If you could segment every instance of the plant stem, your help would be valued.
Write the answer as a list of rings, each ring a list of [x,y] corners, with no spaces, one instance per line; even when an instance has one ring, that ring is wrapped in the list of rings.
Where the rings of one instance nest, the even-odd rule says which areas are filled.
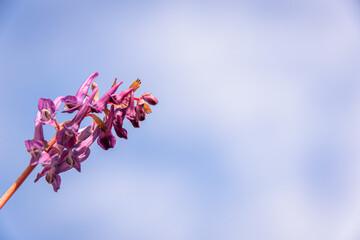
[[[21,185],[30,174],[35,168],[38,165],[29,165],[19,177],[15,182],[0,199],[0,209],[1,209]],[[48,144],[49,144],[45,151],[48,152],[56,142],[56,134],[55,134]]]

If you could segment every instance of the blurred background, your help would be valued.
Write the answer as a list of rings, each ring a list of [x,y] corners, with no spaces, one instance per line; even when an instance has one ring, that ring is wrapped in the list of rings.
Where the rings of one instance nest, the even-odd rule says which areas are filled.
[[[125,89],[139,77],[143,83],[138,93],[150,92],[159,98],[159,103],[137,130],[127,121],[128,140],[118,139],[116,148],[104,151],[96,144],[92,145],[90,158],[83,163],[81,174],[73,170],[62,174],[62,186],[56,194],[43,178],[37,184],[33,182],[40,167],[35,170],[0,212],[0,240],[49,239],[209,240],[305,240],[355,240],[360,239],[360,40],[360,4],[354,0],[251,0],[229,1],[35,1],[1,0],[0,5],[0,131],[0,196],[6,191],[26,167],[30,158],[23,141],[33,137],[35,115],[39,97],[55,99],[58,95],[73,95],[90,73],[99,72],[97,80],[101,94],[108,90],[115,77],[124,82],[120,89]],[[49,140],[55,131],[47,126],[46,136]],[[71,117],[63,114],[58,119],[65,120]]]

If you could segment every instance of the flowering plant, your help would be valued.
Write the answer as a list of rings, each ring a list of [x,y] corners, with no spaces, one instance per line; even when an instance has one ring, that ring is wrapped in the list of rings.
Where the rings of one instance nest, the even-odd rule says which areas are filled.
[[[157,105],[158,99],[149,93],[145,93],[138,98],[134,98],[134,92],[139,88],[141,83],[140,78],[131,84],[129,88],[117,94],[115,93],[122,82],[117,83],[116,78],[110,90],[99,99],[98,86],[94,79],[98,76],[97,72],[89,76],[79,89],[75,95],[63,96],[59,96],[54,100],[41,98],[38,103],[38,110],[35,121],[35,131],[33,139],[24,141],[27,150],[31,155],[30,164],[9,190],[4,195],[0,200],[0,210],[8,200],[37,165],[41,164],[43,168],[36,177],[35,182],[45,176],[45,180],[51,185],[56,193],[59,190],[61,183],[60,173],[73,169],[81,172],[81,163],[85,161],[90,155],[90,146],[96,141],[99,146],[105,150],[112,148],[116,145],[116,138],[111,131],[114,129],[116,134],[119,138],[127,139],[127,130],[123,128],[124,118],[128,119],[135,128],[140,128],[140,121],[144,121],[147,114],[151,113],[150,105]],[[62,102],[65,104],[64,109],[61,113],[70,113],[77,112],[73,119],[62,123],[58,123],[56,115]],[[56,133],[50,141],[44,140],[43,125],[48,125],[56,128]],[[94,122],[80,130],[80,123],[87,117],[91,117]],[[104,113],[104,117],[99,117],[98,114]],[[88,93],[91,86],[90,95]]]

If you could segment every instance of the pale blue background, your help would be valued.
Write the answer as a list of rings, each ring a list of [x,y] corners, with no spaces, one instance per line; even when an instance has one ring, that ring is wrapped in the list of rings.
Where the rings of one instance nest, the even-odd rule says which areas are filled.
[[[95,145],[80,174],[73,170],[62,175],[62,186],[57,194],[43,179],[33,184],[39,166],[0,213],[0,240],[48,239],[207,240],[355,240],[360,238],[360,3],[352,0],[152,1],[1,1],[0,6],[0,130],[0,195],[8,188],[28,164],[29,159],[23,141],[32,137],[38,98],[53,98],[73,93],[92,72],[99,71],[98,83],[102,94],[110,87],[115,77],[125,82],[121,89],[126,89],[138,76],[143,82],[140,92],[152,92],[160,101],[140,129],[132,129],[128,123],[129,141],[119,140],[116,148],[105,152]],[[54,131],[47,129],[48,140]]]

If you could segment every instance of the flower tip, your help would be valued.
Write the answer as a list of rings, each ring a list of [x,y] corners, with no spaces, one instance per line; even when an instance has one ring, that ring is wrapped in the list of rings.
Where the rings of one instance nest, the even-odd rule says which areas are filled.
[[[113,82],[112,87],[114,87],[117,83],[117,78],[115,78],[114,83]]]
[[[158,99],[150,93],[146,93],[142,95],[142,97],[145,101],[151,105],[155,105],[158,104]]]
[[[144,110],[146,114],[150,114],[152,111],[150,106],[146,103],[144,105]]]
[[[139,78],[131,84],[129,88],[133,88],[134,93],[137,89],[139,89],[141,82],[141,81]]]

